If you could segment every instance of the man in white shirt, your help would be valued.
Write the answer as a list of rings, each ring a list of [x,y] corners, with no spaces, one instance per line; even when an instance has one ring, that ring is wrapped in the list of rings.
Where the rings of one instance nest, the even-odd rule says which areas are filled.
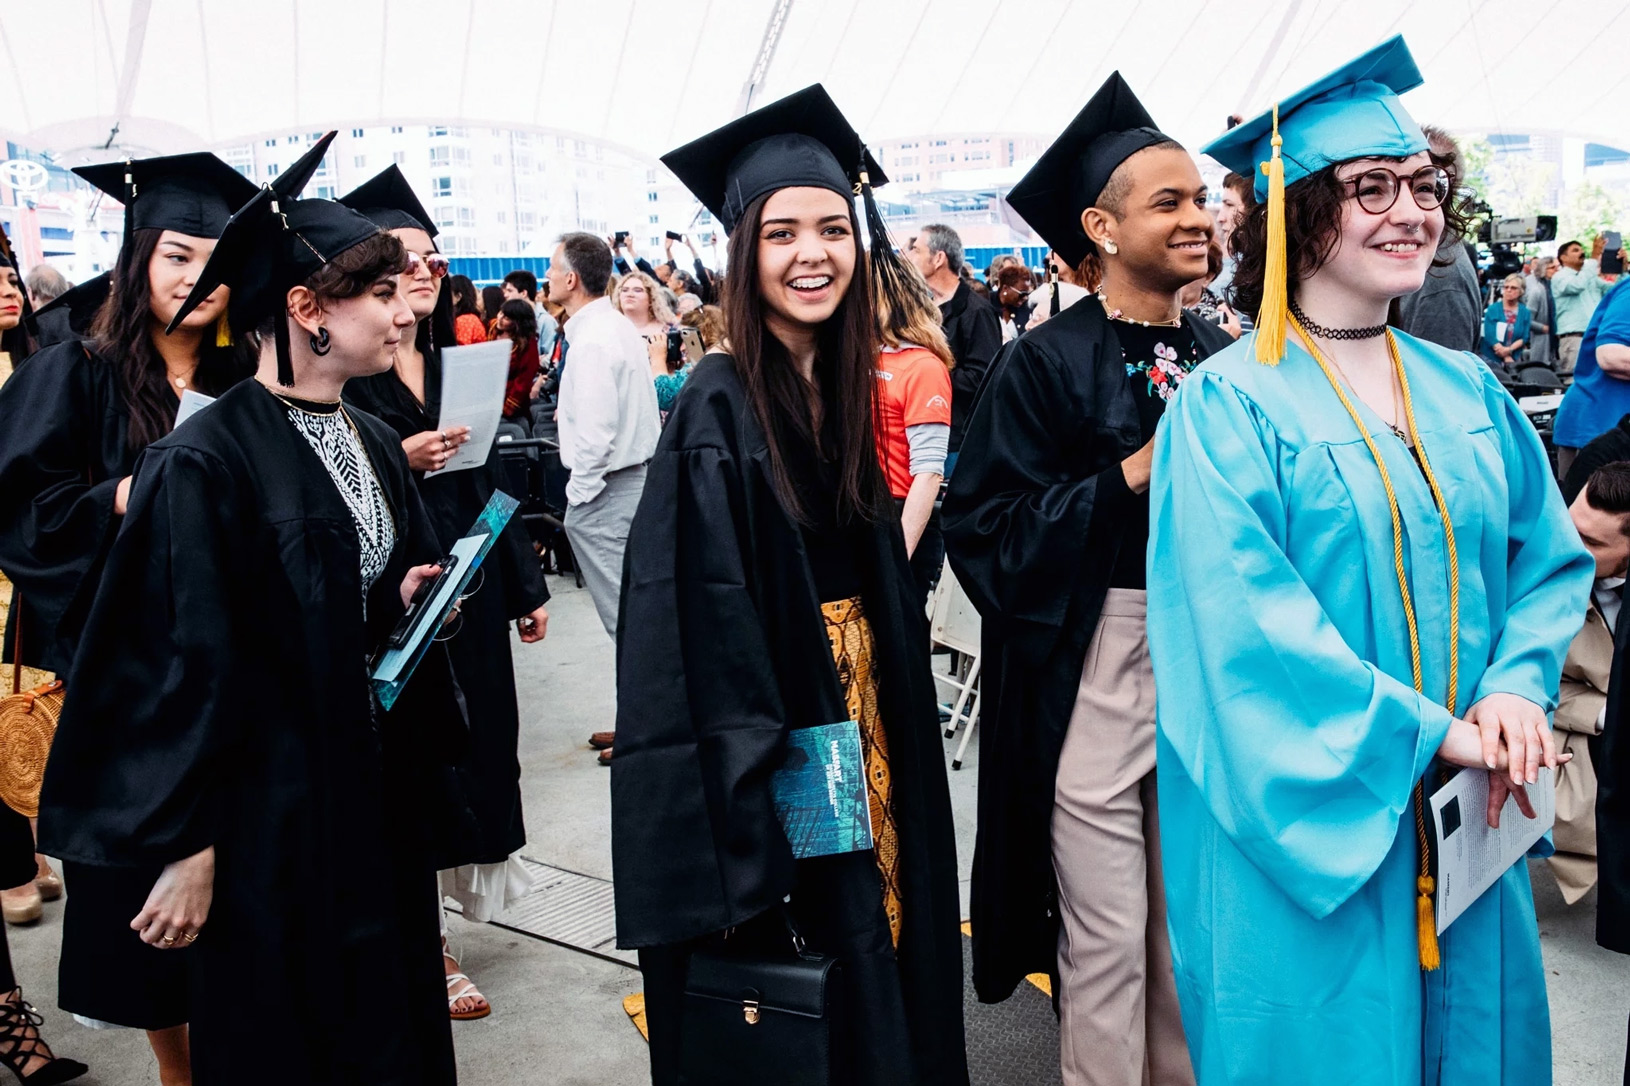
[[[1625,574],[1630,567],[1630,462],[1616,461],[1597,468],[1570,506],[1570,514],[1582,540],[1597,562],[1597,576],[1583,626],[1572,642],[1565,660],[1558,707],[1553,718],[1560,750],[1573,754],[1573,761],[1562,767],[1557,777],[1556,822],[1553,835],[1556,851],[1549,861],[1567,903],[1574,904],[1597,882],[1596,815],[1597,780],[1590,741],[1603,733]]]
[[[562,460],[572,474],[566,488],[568,503],[565,528],[574,556],[607,633],[615,639],[625,544],[661,428],[647,346],[627,317],[616,311],[605,294],[613,259],[604,240],[588,233],[567,233],[557,245],[547,274],[551,299],[562,305],[567,313],[563,367],[557,413]]]

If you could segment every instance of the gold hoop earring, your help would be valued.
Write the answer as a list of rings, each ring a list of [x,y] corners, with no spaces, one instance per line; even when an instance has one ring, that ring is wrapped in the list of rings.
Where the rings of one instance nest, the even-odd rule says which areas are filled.
[[[1103,244],[1105,252],[1112,255],[1118,253],[1118,247],[1112,239],[1106,239]]]

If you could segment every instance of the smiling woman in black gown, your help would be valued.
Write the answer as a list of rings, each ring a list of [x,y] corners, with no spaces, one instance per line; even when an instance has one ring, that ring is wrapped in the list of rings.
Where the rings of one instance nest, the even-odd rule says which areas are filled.
[[[193,1076],[199,1086],[270,1086],[284,1083],[443,1086],[455,1080],[424,834],[423,784],[438,753],[456,750],[459,715],[444,654],[432,649],[413,680],[415,712],[380,711],[366,668],[418,584],[435,573],[437,546],[393,431],[339,401],[346,380],[388,369],[394,349],[415,322],[396,281],[406,262],[401,244],[363,217],[325,200],[297,200],[267,188],[235,215],[181,314],[223,282],[231,288],[230,325],[257,331],[260,370],[147,450],[136,467],[129,509],[89,615],[45,782],[40,821],[42,848],[83,863],[162,869],[132,926],[146,943],[191,958]]]

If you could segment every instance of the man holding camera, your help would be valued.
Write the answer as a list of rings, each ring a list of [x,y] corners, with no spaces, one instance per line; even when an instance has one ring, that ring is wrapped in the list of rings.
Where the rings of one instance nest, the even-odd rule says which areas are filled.
[[[1601,277],[1600,260],[1606,246],[1606,237],[1599,236],[1594,240],[1590,258],[1585,258],[1583,245],[1576,241],[1565,242],[1559,247],[1557,257],[1561,266],[1552,280],[1552,291],[1555,307],[1554,324],[1558,341],[1558,358],[1557,371],[1561,376],[1574,373],[1586,330],[1597,307],[1607,290],[1608,285]]]
[[[1554,287],[1563,346],[1574,343],[1576,363],[1573,383],[1565,395],[1554,422],[1554,436],[1559,474],[1565,477],[1582,447],[1614,427],[1630,410],[1630,278],[1621,277],[1587,316],[1583,333],[1569,337],[1563,314],[1564,293],[1559,285]],[[1564,253],[1571,247],[1576,261],[1588,265],[1595,262],[1580,259],[1581,248],[1576,242],[1563,246]],[[1556,274],[1558,282],[1569,269],[1565,258],[1564,269]],[[1605,286],[1599,276],[1593,275],[1589,279]]]

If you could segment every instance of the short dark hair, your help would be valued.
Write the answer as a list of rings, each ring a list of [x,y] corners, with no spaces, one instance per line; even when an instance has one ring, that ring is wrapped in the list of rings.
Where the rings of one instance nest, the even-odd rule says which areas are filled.
[[[1597,468],[1589,477],[1584,490],[1585,500],[1589,506],[1603,512],[1619,515],[1630,514],[1630,461],[1614,461]],[[1620,527],[1630,528],[1629,524]]]
[[[562,247],[562,258],[568,271],[576,273],[585,292],[592,296],[605,294],[612,272],[613,264],[611,251],[604,239],[588,232],[571,232],[560,236],[559,243]]]
[[[1167,139],[1141,148],[1119,164],[1112,172],[1093,205],[1114,215],[1118,218],[1123,214],[1125,201],[1131,191],[1131,171],[1129,166],[1133,159],[1146,152],[1160,150],[1184,150],[1181,144],[1174,140]]]
[[[1558,246],[1557,253],[1558,258],[1571,247],[1577,246],[1583,249],[1582,243],[1575,240],[1569,240]]]
[[[529,270],[519,269],[510,272],[504,278],[503,283],[514,287],[524,293],[528,299],[536,301],[538,286],[536,276]]]

